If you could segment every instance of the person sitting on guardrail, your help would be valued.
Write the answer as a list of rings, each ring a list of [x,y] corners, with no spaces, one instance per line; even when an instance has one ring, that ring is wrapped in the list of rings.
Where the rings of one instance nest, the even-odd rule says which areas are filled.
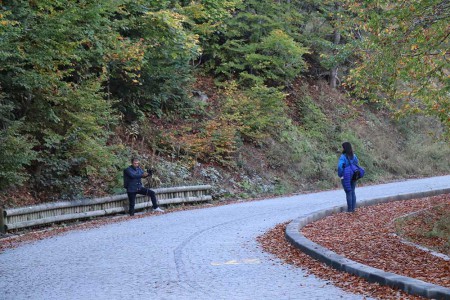
[[[139,159],[135,158],[131,158],[131,165],[123,171],[124,188],[126,188],[129,201],[129,212],[130,216],[133,216],[135,212],[135,205],[136,195],[139,194],[143,195],[150,196],[153,208],[153,212],[164,212],[158,205],[155,192],[149,188],[145,188],[142,184],[142,179],[152,175],[152,170],[150,169],[146,171],[142,170],[139,165],[140,164]]]

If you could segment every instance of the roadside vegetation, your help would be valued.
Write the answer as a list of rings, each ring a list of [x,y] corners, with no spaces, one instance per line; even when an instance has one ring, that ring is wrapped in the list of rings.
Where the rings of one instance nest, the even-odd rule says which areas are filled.
[[[205,183],[214,185],[213,195],[216,200],[241,199],[335,188],[340,185],[335,170],[342,141],[350,141],[367,171],[363,184],[450,173],[448,54],[448,3],[444,1],[420,1],[404,6],[394,1],[281,1],[231,0],[227,1],[119,0],[91,4],[85,1],[1,1],[0,15],[0,205],[12,207],[50,201],[84,198],[123,193],[121,170],[128,165],[131,156],[139,157],[144,166],[156,169],[152,183],[154,187]]]
[[[450,203],[449,202],[400,218],[395,221],[395,226],[397,234],[409,241],[423,246],[445,255],[450,256]]]

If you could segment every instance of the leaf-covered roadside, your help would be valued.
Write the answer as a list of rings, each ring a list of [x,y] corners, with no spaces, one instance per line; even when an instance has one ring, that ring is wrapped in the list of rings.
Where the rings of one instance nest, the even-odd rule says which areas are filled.
[[[357,276],[336,270],[314,259],[293,246],[286,240],[284,235],[287,223],[277,225],[277,226],[263,235],[259,236],[258,240],[265,251],[271,253],[284,262],[299,267],[304,268],[307,273],[328,281],[332,284],[346,291],[362,295],[368,297],[387,300],[392,299],[416,300],[424,298],[409,295],[401,291],[386,286],[382,286],[377,283],[371,283]],[[300,288],[303,284],[299,282],[298,284]]]
[[[344,213],[333,215],[308,225],[301,231],[305,236],[313,241],[355,261],[380,269],[447,287],[450,283],[448,275],[450,271],[450,262],[415,247],[402,243],[399,237],[395,236],[394,219],[409,213],[445,204],[450,205],[450,195],[442,195],[434,197],[389,203],[357,209],[356,213],[352,214]],[[303,268],[321,278],[329,280],[335,285],[352,292],[382,299],[420,299],[420,297],[410,296],[391,288],[369,283],[358,277],[335,270],[313,259],[294,247],[285,240],[284,233],[287,224],[280,224],[276,228],[261,236],[258,239],[264,249],[286,262]]]
[[[389,203],[361,208],[354,214],[343,213],[330,216],[324,219],[308,225],[301,231],[305,236],[313,241],[353,260],[376,268],[443,286],[450,287],[450,279],[448,275],[450,271],[450,262],[410,245],[403,244],[401,239],[394,235],[395,231],[394,219],[409,213],[429,208],[446,203],[450,203],[450,195],[444,195],[435,197],[406,201]]]

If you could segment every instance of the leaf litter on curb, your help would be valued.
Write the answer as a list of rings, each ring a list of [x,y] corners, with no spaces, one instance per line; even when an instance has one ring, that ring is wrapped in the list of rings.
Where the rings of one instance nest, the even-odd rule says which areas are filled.
[[[450,287],[450,262],[432,255],[428,252],[401,242],[401,238],[395,235],[394,220],[399,217],[413,212],[430,208],[445,204],[450,204],[450,194],[438,196],[404,201],[393,202],[360,208],[354,213],[341,213],[330,216],[307,225],[302,229],[302,233],[311,240],[341,255],[364,264],[387,271],[414,278],[446,287]],[[336,270],[310,257],[291,245],[285,238],[285,230],[287,223],[276,225],[278,226],[257,238],[263,249],[273,254],[284,262],[295,265],[318,277],[331,282],[344,290],[380,299],[423,299],[422,297],[409,295],[399,290],[369,282],[356,276]]]

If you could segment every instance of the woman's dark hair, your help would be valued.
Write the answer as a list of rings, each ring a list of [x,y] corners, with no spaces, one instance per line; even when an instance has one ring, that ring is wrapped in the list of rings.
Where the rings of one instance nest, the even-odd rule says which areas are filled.
[[[353,157],[353,152],[351,144],[349,142],[345,142],[342,144],[343,150],[343,154],[347,155],[348,158],[352,159]]]

